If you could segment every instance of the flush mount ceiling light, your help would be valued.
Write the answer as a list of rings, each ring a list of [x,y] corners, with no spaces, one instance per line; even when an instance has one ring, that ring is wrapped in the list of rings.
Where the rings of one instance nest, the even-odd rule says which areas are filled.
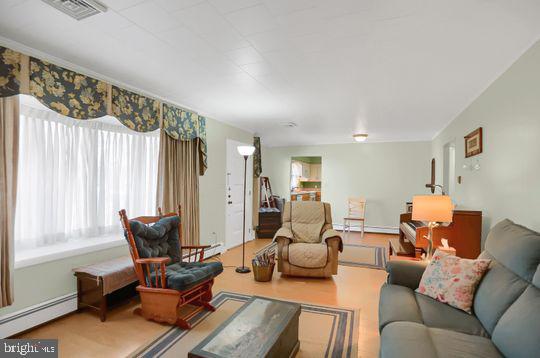
[[[368,134],[354,134],[353,137],[356,142],[363,142],[367,140]]]

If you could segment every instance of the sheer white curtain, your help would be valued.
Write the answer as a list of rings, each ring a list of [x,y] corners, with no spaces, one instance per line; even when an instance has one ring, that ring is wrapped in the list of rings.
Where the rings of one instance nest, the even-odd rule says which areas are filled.
[[[159,133],[142,134],[131,131],[120,124],[113,118],[82,121],[65,117],[46,109],[42,110],[21,105],[19,174],[15,231],[16,249],[24,250],[71,240],[89,238],[120,232],[118,211],[124,207],[130,216],[146,215],[155,213],[159,143]]]

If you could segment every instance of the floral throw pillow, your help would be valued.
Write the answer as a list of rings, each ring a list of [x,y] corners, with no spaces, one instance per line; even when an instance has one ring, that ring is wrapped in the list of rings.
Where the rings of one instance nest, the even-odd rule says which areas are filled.
[[[419,286],[415,291],[462,310],[470,314],[475,291],[484,274],[488,268],[491,260],[485,259],[479,259],[473,260],[460,258],[441,251],[437,250],[433,256],[431,261],[424,272]]]

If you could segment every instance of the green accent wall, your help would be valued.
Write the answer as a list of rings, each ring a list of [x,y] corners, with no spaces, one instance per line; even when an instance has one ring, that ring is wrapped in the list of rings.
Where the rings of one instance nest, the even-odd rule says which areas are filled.
[[[292,157],[291,160],[298,161],[310,164],[322,164],[322,157],[318,156],[300,156],[296,157]]]
[[[302,188],[319,188],[321,187],[321,183],[320,181],[316,182],[311,181],[309,182],[302,182],[300,183]]]

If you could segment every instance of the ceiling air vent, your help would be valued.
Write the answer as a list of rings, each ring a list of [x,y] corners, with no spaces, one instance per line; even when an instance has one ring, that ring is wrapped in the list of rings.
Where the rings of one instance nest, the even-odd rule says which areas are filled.
[[[297,123],[293,122],[281,122],[280,125],[284,127],[287,127],[292,128],[297,127]]]
[[[80,20],[100,13],[107,12],[107,7],[93,0],[41,0],[44,2],[75,19]]]

